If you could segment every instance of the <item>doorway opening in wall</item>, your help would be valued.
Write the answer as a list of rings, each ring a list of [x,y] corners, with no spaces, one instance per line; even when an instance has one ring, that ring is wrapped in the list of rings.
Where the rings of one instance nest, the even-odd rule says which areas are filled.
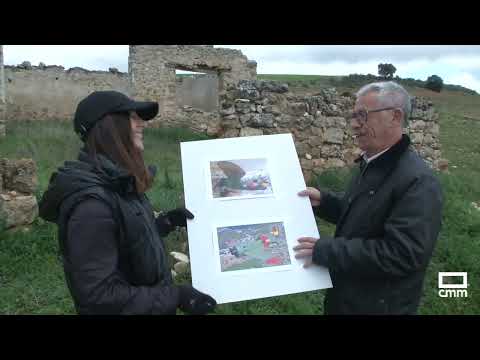
[[[218,74],[214,71],[196,72],[185,69],[176,68],[176,105],[182,107],[187,106],[209,112],[214,112],[218,110],[219,104],[219,81]]]

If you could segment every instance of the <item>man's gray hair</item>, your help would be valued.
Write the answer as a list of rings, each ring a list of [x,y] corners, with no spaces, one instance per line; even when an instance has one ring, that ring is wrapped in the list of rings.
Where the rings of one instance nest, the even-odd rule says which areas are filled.
[[[377,82],[368,84],[362,87],[356,94],[357,98],[365,95],[371,92],[378,93],[378,98],[382,106],[389,107],[397,107],[402,109],[404,114],[403,122],[403,126],[406,127],[411,113],[411,98],[407,91],[400,85],[392,81],[386,82]]]

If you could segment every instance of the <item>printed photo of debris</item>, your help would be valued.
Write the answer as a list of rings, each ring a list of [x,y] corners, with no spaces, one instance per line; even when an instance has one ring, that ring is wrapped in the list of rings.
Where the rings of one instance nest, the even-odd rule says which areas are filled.
[[[223,227],[217,228],[218,241],[219,247],[219,254],[222,272],[287,265],[291,264],[283,222],[275,222],[273,223],[268,223]]]
[[[273,194],[272,186],[270,176],[267,169],[267,163],[266,159],[240,159],[242,160],[219,161],[210,162],[210,169],[213,198],[226,198],[248,196],[266,195]]]

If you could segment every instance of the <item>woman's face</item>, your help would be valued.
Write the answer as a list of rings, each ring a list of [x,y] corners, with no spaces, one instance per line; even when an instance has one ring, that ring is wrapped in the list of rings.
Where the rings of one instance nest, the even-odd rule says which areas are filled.
[[[138,150],[143,152],[144,148],[143,139],[143,131],[145,127],[145,121],[140,118],[137,114],[136,112],[131,112],[130,115],[130,119],[132,131],[132,136],[134,145]]]

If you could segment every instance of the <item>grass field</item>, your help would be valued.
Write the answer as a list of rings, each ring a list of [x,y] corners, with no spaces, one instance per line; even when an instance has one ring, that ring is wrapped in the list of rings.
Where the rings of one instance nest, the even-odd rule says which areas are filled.
[[[451,161],[449,173],[439,174],[444,188],[445,202],[442,232],[429,269],[420,309],[420,314],[480,314],[480,212],[471,206],[471,202],[480,200],[480,121],[470,120],[463,117],[480,118],[480,96],[447,91],[437,94],[421,89],[410,89],[411,93],[431,97],[440,112],[441,139],[443,156]],[[65,284],[63,272],[58,254],[56,227],[38,218],[28,230],[0,233],[0,314],[75,314],[73,305]],[[38,197],[45,191],[51,173],[67,159],[75,158],[81,143],[73,133],[70,123],[50,122],[8,122],[7,127],[8,136],[0,141],[0,156],[12,158],[34,158],[38,167],[39,184]],[[181,129],[147,129],[145,136],[146,159],[148,163],[157,165],[159,169],[154,187],[148,194],[156,209],[170,209],[182,204],[183,187],[181,173],[179,141],[207,138]],[[322,314],[324,291],[312,292],[218,306],[217,314]],[[438,271],[467,271],[469,278],[468,298],[440,298],[437,293],[437,275]],[[341,190],[350,174],[347,170],[325,172],[314,181],[316,186]],[[185,238],[185,232],[175,232],[166,239],[169,251],[182,251],[181,245]],[[334,227],[319,220],[321,234],[333,234]],[[178,278],[177,282],[189,281],[188,275]],[[287,77],[276,76],[275,80],[286,81]],[[324,82],[329,86],[332,79],[325,77]]]

